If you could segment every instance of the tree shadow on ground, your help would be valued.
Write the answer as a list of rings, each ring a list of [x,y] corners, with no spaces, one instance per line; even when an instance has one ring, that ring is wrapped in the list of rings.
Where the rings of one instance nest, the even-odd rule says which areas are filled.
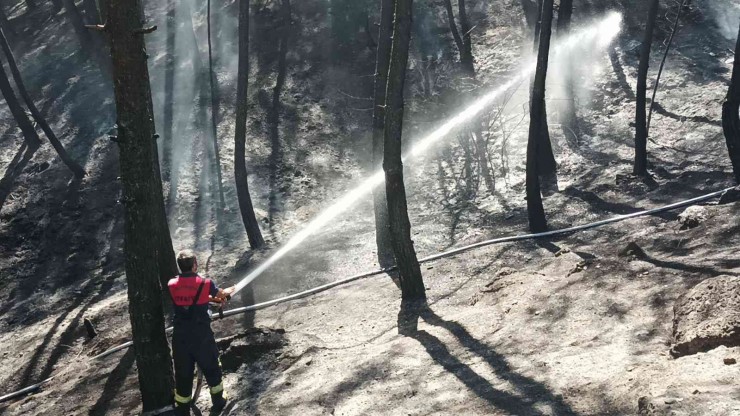
[[[621,62],[619,53],[614,43],[608,50],[608,54],[613,71],[618,85],[625,95],[626,99],[632,101],[636,98],[635,93],[628,81],[625,69]]]
[[[30,147],[24,142],[6,169],[2,178],[0,178],[0,210],[10,195],[13,185],[23,170],[28,164],[38,148],[36,147]]]
[[[688,121],[698,123],[704,123],[709,124],[715,126],[721,127],[722,124],[720,120],[713,120],[708,117],[704,116],[686,116],[674,113],[664,108],[660,103],[656,101],[653,105],[654,112],[661,115],[681,122]]]
[[[121,358],[119,362],[107,378],[100,396],[90,410],[89,415],[95,416],[108,414],[112,402],[124,386],[127,378],[134,366],[135,362],[135,354],[133,348],[129,348]]]
[[[740,276],[740,273],[728,271],[729,270],[720,270],[714,267],[699,265],[694,265],[675,261],[659,259],[657,257],[645,254],[645,256],[641,256],[640,259],[652,264],[657,267],[668,269],[673,269],[679,271],[709,276],[714,277],[724,275]]]
[[[356,391],[365,385],[383,377],[388,366],[387,364],[389,360],[385,360],[387,361],[371,363],[356,370],[351,376],[346,378],[335,386],[331,391],[321,396],[316,401],[321,405],[329,408],[333,414],[333,408],[339,404],[349,394]]]
[[[403,301],[398,318],[399,333],[409,336],[422,344],[432,359],[457,378],[479,397],[498,409],[510,414],[533,415],[549,414],[539,409],[545,406],[551,410],[550,414],[565,415],[578,415],[560,396],[550,391],[547,386],[542,383],[513,371],[505,357],[474,337],[460,324],[454,321],[445,320],[434,313],[425,302]],[[496,389],[490,382],[453,354],[442,341],[425,331],[418,331],[418,318],[423,319],[427,324],[445,329],[457,339],[465,348],[485,361],[497,377],[507,382],[517,391],[519,395]]]
[[[283,210],[283,194],[289,190],[288,186],[283,183],[283,172],[286,168],[284,159],[285,155],[284,142],[286,138],[281,139],[281,115],[294,121],[297,117],[294,111],[285,107],[281,100],[281,96],[286,86],[288,63],[289,42],[292,28],[292,13],[290,1],[283,0],[281,6],[275,11],[263,5],[255,6],[253,12],[255,25],[258,29],[255,33],[255,52],[257,64],[257,100],[265,115],[266,132],[269,140],[270,152],[267,161],[269,194],[267,211],[269,232],[274,236],[276,232],[274,228],[277,214]],[[275,81],[269,94],[266,88],[258,87],[265,84],[274,66],[275,72]]]
[[[563,192],[564,195],[581,200],[589,204],[593,209],[622,215],[626,214],[630,214],[642,211],[643,209],[637,208],[627,204],[615,202],[610,202],[605,200],[592,191],[586,191],[572,186],[567,188]],[[653,215],[665,220],[670,221],[675,220],[677,217],[675,213],[670,212],[656,213]]]
[[[90,290],[96,281],[92,280],[83,288],[83,292],[73,304],[62,314],[56,319],[54,324],[49,330],[23,371],[18,385],[21,387],[31,383],[33,377],[39,380],[47,379],[53,371],[56,364],[79,336],[82,320],[86,311],[97,302],[104,299],[114,284],[115,280],[112,276],[104,281],[96,295],[87,300],[64,330],[59,336],[56,344],[44,360],[41,359],[55,335],[58,329],[66,320],[67,316],[81,304],[86,292]],[[43,366],[39,371],[37,369],[43,362]]]

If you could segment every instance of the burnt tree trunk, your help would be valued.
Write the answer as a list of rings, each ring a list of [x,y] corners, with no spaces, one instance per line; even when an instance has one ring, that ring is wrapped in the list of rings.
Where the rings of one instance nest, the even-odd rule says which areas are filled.
[[[74,0],[61,0],[64,6],[66,19],[68,18],[74,29],[81,47],[83,54],[87,54],[88,58],[92,54],[90,52],[93,47],[92,35],[89,30],[85,28],[85,22],[82,14],[75,4]]]
[[[106,43],[101,33],[92,31],[86,27],[85,18],[76,5],[74,0],[61,0],[64,6],[65,11],[65,15],[69,20],[73,27],[77,36],[83,54],[88,58],[92,59],[97,63],[100,70],[104,77],[109,80],[112,72],[110,57],[105,53]]]
[[[493,194],[495,191],[495,180],[492,174],[488,154],[488,146],[483,131],[483,124],[481,120],[474,120],[474,131],[472,134],[472,140],[474,142],[478,165],[478,172],[483,179],[488,191]]]
[[[542,14],[543,4],[543,0],[536,0],[536,7],[537,9],[536,18],[534,22],[534,27],[533,48],[533,52],[536,53],[538,52],[539,41],[539,37],[541,29]]]
[[[465,49],[462,38],[456,24],[451,0],[443,0],[443,4],[446,12],[450,29],[452,35],[460,55],[461,63],[463,59],[464,48]]]
[[[40,146],[40,139],[36,131],[27,114],[20,104],[14,91],[9,81],[7,74],[1,64],[0,67],[0,92],[4,98],[15,120],[24,136],[25,141],[29,148],[35,149]]]
[[[217,186],[219,197],[219,212],[225,208],[225,199],[223,187],[221,166],[217,127],[219,110],[219,101],[217,81],[215,77],[212,46],[211,9],[211,0],[207,0],[207,35],[208,49],[209,75],[211,106],[211,126],[213,141],[214,161],[215,169],[217,176]]]
[[[386,93],[386,106],[384,140],[384,154],[383,167],[385,172],[387,201],[392,244],[399,273],[403,299],[425,299],[425,289],[419,264],[411,237],[401,156],[402,130],[404,110],[404,87],[408,58],[411,30],[412,0],[395,0],[395,13],[389,69]]]
[[[544,0],[543,4],[536,71],[532,87],[532,93],[530,105],[530,120],[526,164],[526,192],[529,224],[531,232],[541,232],[547,230],[547,223],[541,196],[541,191],[539,178],[541,174],[540,170],[539,147],[543,145],[542,128],[545,116],[545,90],[549,56],[551,27],[553,12],[553,0]]]
[[[125,210],[125,266],[128,288],[129,310],[138,372],[139,388],[141,392],[144,413],[173,405],[173,378],[171,358],[165,331],[162,294],[160,282],[159,240],[151,237],[152,231],[156,233],[163,228],[158,212],[165,212],[158,175],[157,156],[146,50],[143,35],[135,33],[144,26],[140,0],[110,0],[107,27],[110,37],[110,46],[114,67],[114,88],[117,116],[121,177]]]
[[[466,4],[464,0],[458,0],[458,15],[459,13],[461,35],[457,28],[455,21],[451,0],[444,0],[444,4],[448,19],[449,25],[460,55],[460,60],[462,68],[465,74],[472,78],[476,78],[472,47],[471,30],[469,20],[467,16]],[[487,153],[487,145],[483,135],[484,127],[481,119],[476,119],[471,122],[471,130],[470,135],[475,147],[475,153],[477,157],[478,169],[479,174],[483,178],[487,188],[491,193],[495,192],[495,182],[489,164]]]
[[[451,0],[444,0],[443,3],[447,16],[450,30],[460,55],[460,62],[464,72],[470,76],[475,76],[474,62],[472,52],[472,46],[470,32],[469,21],[467,17],[467,13],[464,0],[458,0],[458,11],[460,22],[460,29],[459,31],[456,23]]]
[[[637,79],[635,124],[636,128],[635,137],[635,159],[633,173],[639,176],[647,176],[647,141],[648,135],[646,109],[647,78],[649,66],[649,62],[654,29],[659,9],[659,0],[651,0],[648,15],[646,26],[641,48]]]
[[[372,174],[378,169],[382,168],[384,146],[383,146],[385,122],[385,105],[386,91],[392,41],[394,6],[393,0],[381,0],[380,21],[378,40],[373,99]],[[373,197],[376,232],[377,258],[381,268],[387,268],[394,265],[394,257],[388,219],[388,210],[385,186],[378,186],[373,189]]]
[[[739,30],[735,50],[733,67],[730,85],[727,96],[722,108],[722,124],[735,179],[736,183],[740,184],[740,79],[740,28]]]
[[[564,79],[565,100],[563,102],[561,107],[560,122],[563,127],[564,137],[574,136],[573,143],[577,144],[579,131],[576,110],[574,79],[573,73],[575,69],[572,57],[566,64]],[[559,10],[557,24],[557,36],[562,39],[569,34],[572,17],[573,7],[573,0],[561,0]]]
[[[167,0],[165,62],[164,87],[163,131],[162,144],[162,174],[165,181],[171,182],[172,174],[172,152],[174,121],[174,101],[175,65],[176,61],[175,56],[177,25],[177,4],[176,0]],[[170,183],[170,187],[178,185]],[[169,204],[174,201],[168,201]]]
[[[648,136],[650,131],[651,121],[656,99],[657,92],[659,87],[662,74],[667,58],[669,51],[678,28],[678,25],[687,0],[682,0],[677,9],[676,13],[676,17],[672,27],[670,35],[665,47],[664,53],[658,71],[653,88],[651,100],[647,118],[646,128]]]
[[[239,53],[238,62],[236,112],[234,170],[235,181],[238,201],[242,219],[250,245],[254,249],[262,247],[264,242],[254,210],[248,186],[248,177],[246,165],[246,137],[247,131],[248,97],[249,53],[249,0],[239,0],[238,39]]]
[[[158,148],[155,140],[153,151],[154,152],[153,159],[155,178],[154,184],[156,188],[159,210],[154,213],[156,222],[158,225],[157,244],[157,254],[158,258],[160,283],[163,294],[165,298],[165,305],[169,306],[170,298],[170,293],[168,289],[168,281],[178,274],[178,267],[176,262],[176,258],[167,220],[167,212],[164,200],[164,191],[162,185],[161,169],[159,163]],[[153,110],[153,104],[150,93],[149,108]],[[159,136],[155,134],[155,138]]]
[[[469,76],[474,77],[475,73],[474,59],[472,51],[472,41],[471,28],[467,14],[466,5],[465,0],[458,0],[458,8],[463,48],[461,51],[461,62],[464,70]]]
[[[200,49],[192,20],[193,13],[190,8],[188,1],[179,2],[173,1],[176,8],[175,17],[179,15],[184,16],[184,26],[185,36],[191,43],[192,47],[191,58],[196,87],[198,92],[195,114],[195,125],[198,131],[202,131],[203,146],[205,150],[206,160],[214,158],[211,153],[212,147],[208,141],[207,110],[208,87],[206,83],[207,73],[200,54]],[[175,163],[175,159],[171,158],[166,161],[170,164],[168,173],[170,185],[166,203],[171,207],[178,197],[177,179],[179,175],[178,169],[181,163]],[[172,117],[173,128],[172,137],[172,142],[176,141],[175,131],[183,130],[178,128],[183,116],[175,113],[173,108]],[[212,166],[203,160],[202,164],[206,166],[201,169],[202,173]],[[172,74],[173,80],[173,90],[177,71]],[[173,55],[178,52],[173,46]],[[172,40],[174,46],[177,37]],[[176,99],[173,91],[173,101]],[[180,30],[175,26],[174,31]],[[183,115],[186,119],[189,115]],[[209,185],[213,184],[212,180]]]
[[[539,13],[538,9],[537,2],[532,0],[520,0],[520,1],[527,26],[529,29],[533,29],[535,25],[538,18]]]
[[[572,19],[573,5],[573,0],[561,0],[558,12],[557,29],[558,34],[566,34],[569,32]]]
[[[30,112],[45,134],[61,159],[73,173],[78,178],[82,178],[85,174],[84,169],[70,157],[61,143],[45,119],[40,112],[31,98],[26,88],[11,49],[3,32],[0,28],[0,45],[6,58],[14,80],[20,94]]]
[[[537,158],[538,174],[541,184],[543,190],[552,191],[557,189],[557,164],[552,147],[552,145],[547,118],[547,107],[543,97],[541,105],[540,127],[540,132],[538,136],[538,143],[536,155]],[[552,25],[553,10],[545,10],[550,3],[542,0],[538,0],[538,6],[539,10],[535,24],[534,45],[534,50],[538,53],[538,59],[541,53],[541,37],[544,31],[546,31],[548,50],[548,54]],[[535,99],[532,95],[529,100],[534,101]],[[533,88],[530,94],[533,95]]]

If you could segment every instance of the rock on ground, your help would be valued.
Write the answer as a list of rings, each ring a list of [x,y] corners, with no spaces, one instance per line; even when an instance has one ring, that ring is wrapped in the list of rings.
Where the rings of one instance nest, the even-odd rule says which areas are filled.
[[[680,229],[683,230],[694,228],[698,226],[706,220],[707,215],[707,211],[705,207],[699,206],[690,206],[683,211],[679,216]]]
[[[734,276],[720,276],[705,280],[693,288],[678,300],[674,308],[673,335],[671,353],[674,357],[678,357],[712,349],[722,345],[730,347],[740,345],[740,277]]]

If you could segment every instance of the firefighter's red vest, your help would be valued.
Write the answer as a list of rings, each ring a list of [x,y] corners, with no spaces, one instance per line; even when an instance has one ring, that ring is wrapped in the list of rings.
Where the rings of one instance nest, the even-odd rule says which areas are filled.
[[[168,286],[173,302],[176,306],[191,307],[194,303],[194,299],[201,283],[205,280],[205,282],[195,305],[203,305],[208,304],[211,283],[210,279],[205,279],[197,275],[192,277],[186,277],[178,276],[168,281]]]

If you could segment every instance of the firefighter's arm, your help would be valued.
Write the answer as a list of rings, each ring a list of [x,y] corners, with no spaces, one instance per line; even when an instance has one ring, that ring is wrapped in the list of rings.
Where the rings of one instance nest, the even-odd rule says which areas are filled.
[[[231,295],[234,291],[234,287],[233,286],[228,288],[223,289],[219,289],[218,292],[215,297],[212,297],[212,300],[219,303],[223,303],[230,299]]]

